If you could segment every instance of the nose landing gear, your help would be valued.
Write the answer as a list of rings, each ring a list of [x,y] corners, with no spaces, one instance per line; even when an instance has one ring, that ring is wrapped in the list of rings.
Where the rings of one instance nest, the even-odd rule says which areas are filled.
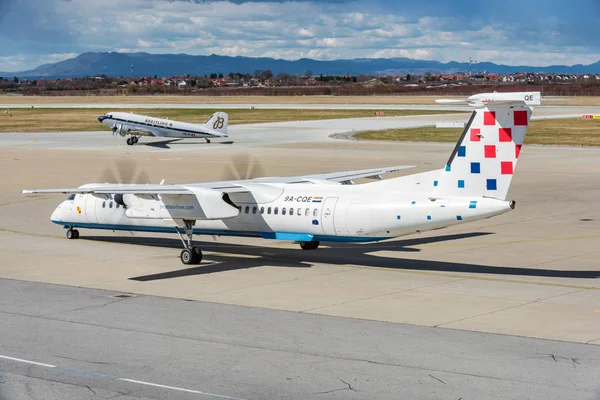
[[[68,230],[67,228],[66,235],[67,239],[71,240],[74,239],[78,239],[79,237],[79,232],[77,229],[69,228]]]

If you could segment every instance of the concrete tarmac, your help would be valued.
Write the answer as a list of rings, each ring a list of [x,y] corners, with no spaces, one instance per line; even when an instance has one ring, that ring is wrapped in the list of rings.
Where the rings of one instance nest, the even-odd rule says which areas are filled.
[[[125,160],[132,176],[143,169],[151,182],[196,182],[227,178],[227,164],[240,162],[235,155],[248,154],[251,162],[260,162],[265,176],[302,174],[405,164],[419,167],[402,173],[413,173],[441,167],[452,150],[453,144],[379,143],[330,139],[332,131],[381,123],[377,118],[335,124],[327,121],[232,127],[233,145],[193,143],[127,146],[107,132],[0,135],[0,254],[0,289],[0,355],[50,365],[46,367],[0,357],[0,390],[44,394],[36,398],[66,398],[54,394],[68,392],[72,399],[94,395],[84,385],[106,398],[119,393],[141,398],[190,398],[204,392],[238,398],[566,398],[598,398],[598,384],[590,378],[600,370],[597,351],[600,340],[600,204],[600,148],[524,146],[508,197],[518,202],[515,211],[491,219],[376,244],[325,244],[315,252],[304,252],[291,243],[250,239],[198,238],[206,256],[201,266],[185,267],[179,263],[180,241],[173,236],[81,230],[82,239],[67,242],[62,229],[47,220],[62,196],[27,197],[20,194],[22,188],[70,187],[99,180],[105,169],[113,170]],[[186,341],[190,335],[215,341],[222,335],[240,348]],[[428,116],[391,118],[389,124],[422,123]],[[139,295],[111,304],[111,295],[123,293]],[[275,355],[265,343],[285,349]],[[141,388],[119,378],[145,382]],[[170,390],[149,383],[189,390]],[[258,342],[259,349],[243,347]]]
[[[597,399],[600,393],[597,376],[600,359],[600,347],[570,343],[342,318],[143,296],[120,298],[121,293],[0,279],[0,335],[1,339],[0,370],[4,380],[0,387],[2,400],[42,398],[79,399],[193,399],[392,399],[407,398],[430,399],[480,399],[503,398],[528,399]]]

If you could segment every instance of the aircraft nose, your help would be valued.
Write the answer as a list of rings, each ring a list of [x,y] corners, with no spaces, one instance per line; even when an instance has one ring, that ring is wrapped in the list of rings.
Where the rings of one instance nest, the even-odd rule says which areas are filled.
[[[55,208],[51,215],[51,221],[53,222],[62,221],[61,212],[61,205],[60,205]]]
[[[98,119],[99,122],[101,123],[106,119],[109,117],[102,115],[104,116],[99,116]]]

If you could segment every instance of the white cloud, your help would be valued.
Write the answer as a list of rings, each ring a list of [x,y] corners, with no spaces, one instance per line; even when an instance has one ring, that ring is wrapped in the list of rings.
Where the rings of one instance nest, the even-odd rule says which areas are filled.
[[[77,53],[63,53],[61,54],[45,54],[41,55],[27,54],[19,54],[17,55],[0,57],[0,65],[3,71],[4,72],[17,71],[21,71],[34,68],[40,65],[59,62],[77,56]]]
[[[44,5],[44,19],[60,21],[61,35],[70,37],[68,52],[64,45],[42,46],[29,43],[30,53],[47,51],[54,54],[39,57],[13,58],[2,63],[2,69],[10,70],[34,67],[59,54],[88,51],[143,51],[153,53],[174,53],[261,56],[290,59],[305,57],[321,59],[371,57],[406,57],[447,61],[463,61],[471,57],[484,61],[532,65],[590,63],[600,59],[600,45],[586,40],[570,21],[577,16],[570,16],[570,20],[546,14],[550,7],[536,8],[515,0],[507,0],[507,7],[519,6],[520,14],[509,15],[499,14],[487,6],[449,7],[444,2],[436,0],[431,4],[424,2],[397,2],[390,0],[376,0],[372,2],[236,2],[220,1],[104,0],[100,2],[85,0],[46,0],[53,5]],[[12,44],[0,38],[6,53]],[[15,43],[13,52],[20,54],[19,43]],[[66,41],[48,39],[49,43]],[[539,18],[532,19],[528,16],[539,14]]]

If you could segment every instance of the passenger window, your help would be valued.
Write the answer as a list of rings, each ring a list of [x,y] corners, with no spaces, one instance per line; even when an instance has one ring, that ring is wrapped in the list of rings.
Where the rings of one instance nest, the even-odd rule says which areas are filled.
[[[277,215],[279,210],[278,211],[278,207],[275,207],[274,210],[274,214]]]
[[[249,212],[249,206],[246,206],[245,209],[245,213],[248,214]]]
[[[271,207],[268,207],[267,212],[267,214],[271,214]]]
[[[109,202],[109,208],[112,208],[113,206],[113,202],[111,202],[113,201]]]
[[[318,213],[318,209],[315,208],[313,211],[313,216],[316,217],[317,217]]]
[[[286,215],[286,209],[284,206],[282,209],[282,215]]]
[[[290,215],[294,215],[294,208],[290,208],[289,213]]]
[[[260,214],[264,214],[264,207],[261,207],[260,210]]]
[[[252,212],[254,214],[256,214],[257,210],[257,208],[258,207],[254,206]]]
[[[103,201],[102,206],[102,208],[106,208],[106,201]]]
[[[305,211],[305,216],[309,216],[310,214],[310,210],[308,207]]]
[[[120,203],[116,203],[116,208],[118,209],[120,205],[118,204]]]

